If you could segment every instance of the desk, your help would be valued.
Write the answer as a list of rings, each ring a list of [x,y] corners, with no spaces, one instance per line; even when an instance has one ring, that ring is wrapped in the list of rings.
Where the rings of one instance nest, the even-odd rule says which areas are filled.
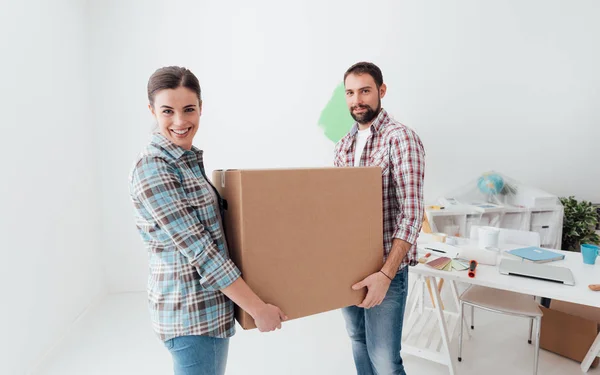
[[[460,282],[500,289],[536,296],[543,297],[596,307],[600,307],[600,293],[592,291],[588,288],[588,284],[596,284],[600,282],[600,265],[588,265],[584,264],[580,253],[552,250],[566,255],[564,260],[548,263],[548,265],[566,267],[571,269],[575,280],[575,286],[570,286],[539,280],[503,275],[499,273],[497,266],[478,265],[476,278],[470,279],[465,271],[441,271],[422,264],[409,268],[411,273],[430,280],[432,286],[437,285],[436,278],[444,279],[451,284],[453,296],[458,303],[458,294],[456,290],[455,282]],[[402,346],[404,352],[447,365],[451,375],[455,374],[454,363],[449,348],[450,337],[458,324],[458,313],[454,313],[443,310],[441,298],[437,288],[432,287],[436,307],[432,309],[435,316],[441,338],[441,346],[437,352],[417,347],[410,344]],[[600,333],[581,365],[582,372],[587,372],[591,363],[600,350]],[[407,322],[410,324],[416,307],[413,303]],[[523,246],[503,245],[501,251],[517,248]],[[504,253],[502,257],[516,258]],[[409,334],[412,327],[408,326]]]

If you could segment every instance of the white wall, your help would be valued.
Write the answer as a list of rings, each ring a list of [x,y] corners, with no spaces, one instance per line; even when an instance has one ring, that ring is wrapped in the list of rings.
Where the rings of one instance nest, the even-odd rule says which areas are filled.
[[[144,290],[147,269],[145,252],[133,225],[132,210],[127,193],[127,175],[132,162],[145,143],[153,121],[146,110],[145,86],[152,71],[164,65],[185,65],[199,76],[204,93],[204,111],[196,144],[206,150],[206,169],[311,166],[330,165],[333,145],[317,126],[319,116],[347,67],[358,60],[374,60],[382,69],[389,89],[383,105],[397,118],[418,131],[427,149],[426,198],[432,200],[493,168],[523,183],[539,187],[558,195],[569,195],[600,202],[600,178],[598,148],[600,113],[600,50],[596,48],[600,27],[600,3],[593,0],[569,2],[540,0],[491,2],[469,1],[316,1],[288,2],[259,0],[251,2],[133,1],[93,1],[92,48],[94,108],[101,158],[100,163],[104,226],[102,246],[110,291]]]
[[[93,121],[88,99],[89,85],[87,46],[86,1],[60,0],[50,2],[38,0],[20,1],[2,2],[0,13],[0,97],[2,140],[0,151],[0,231],[2,259],[0,263],[0,331],[3,337],[0,341],[0,374],[21,375],[27,373],[89,305],[103,293],[105,282],[98,255],[98,193],[92,137]]]

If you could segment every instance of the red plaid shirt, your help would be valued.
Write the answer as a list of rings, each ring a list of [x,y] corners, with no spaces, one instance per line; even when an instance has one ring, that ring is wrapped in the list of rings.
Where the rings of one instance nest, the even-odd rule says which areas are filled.
[[[382,170],[383,196],[383,215],[384,263],[392,247],[393,238],[398,238],[413,244],[399,268],[403,268],[407,265],[414,265],[418,263],[417,258],[416,241],[422,225],[424,211],[423,196],[423,187],[425,160],[424,148],[417,134],[411,129],[392,119],[383,108],[371,126],[371,134],[367,140],[360,162],[359,166],[380,166]],[[334,164],[337,167],[349,167],[354,166],[355,147],[358,124],[355,123],[349,133],[336,144]]]

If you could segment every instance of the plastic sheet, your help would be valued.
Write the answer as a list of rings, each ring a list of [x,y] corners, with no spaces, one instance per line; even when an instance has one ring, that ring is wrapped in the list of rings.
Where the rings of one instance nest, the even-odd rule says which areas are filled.
[[[558,197],[535,187],[528,186],[496,171],[490,171],[481,174],[461,187],[437,199],[437,203],[426,207],[427,218],[432,231],[446,234],[452,236],[470,238],[473,226],[487,226],[528,231],[534,231],[540,233],[542,247],[557,249],[561,248],[563,213],[563,208]]]

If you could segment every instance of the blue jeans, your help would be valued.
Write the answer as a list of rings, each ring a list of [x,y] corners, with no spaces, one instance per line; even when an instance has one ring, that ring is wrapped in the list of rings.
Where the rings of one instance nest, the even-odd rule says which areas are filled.
[[[354,360],[358,375],[406,375],[400,354],[403,322],[407,295],[408,273],[408,265],[396,274],[382,303],[370,309],[366,309],[355,306],[346,307],[342,310],[346,323],[346,328],[352,342]]]
[[[172,355],[175,375],[221,375],[225,374],[229,343],[229,339],[218,338],[194,335],[177,337],[165,341],[164,344]]]

